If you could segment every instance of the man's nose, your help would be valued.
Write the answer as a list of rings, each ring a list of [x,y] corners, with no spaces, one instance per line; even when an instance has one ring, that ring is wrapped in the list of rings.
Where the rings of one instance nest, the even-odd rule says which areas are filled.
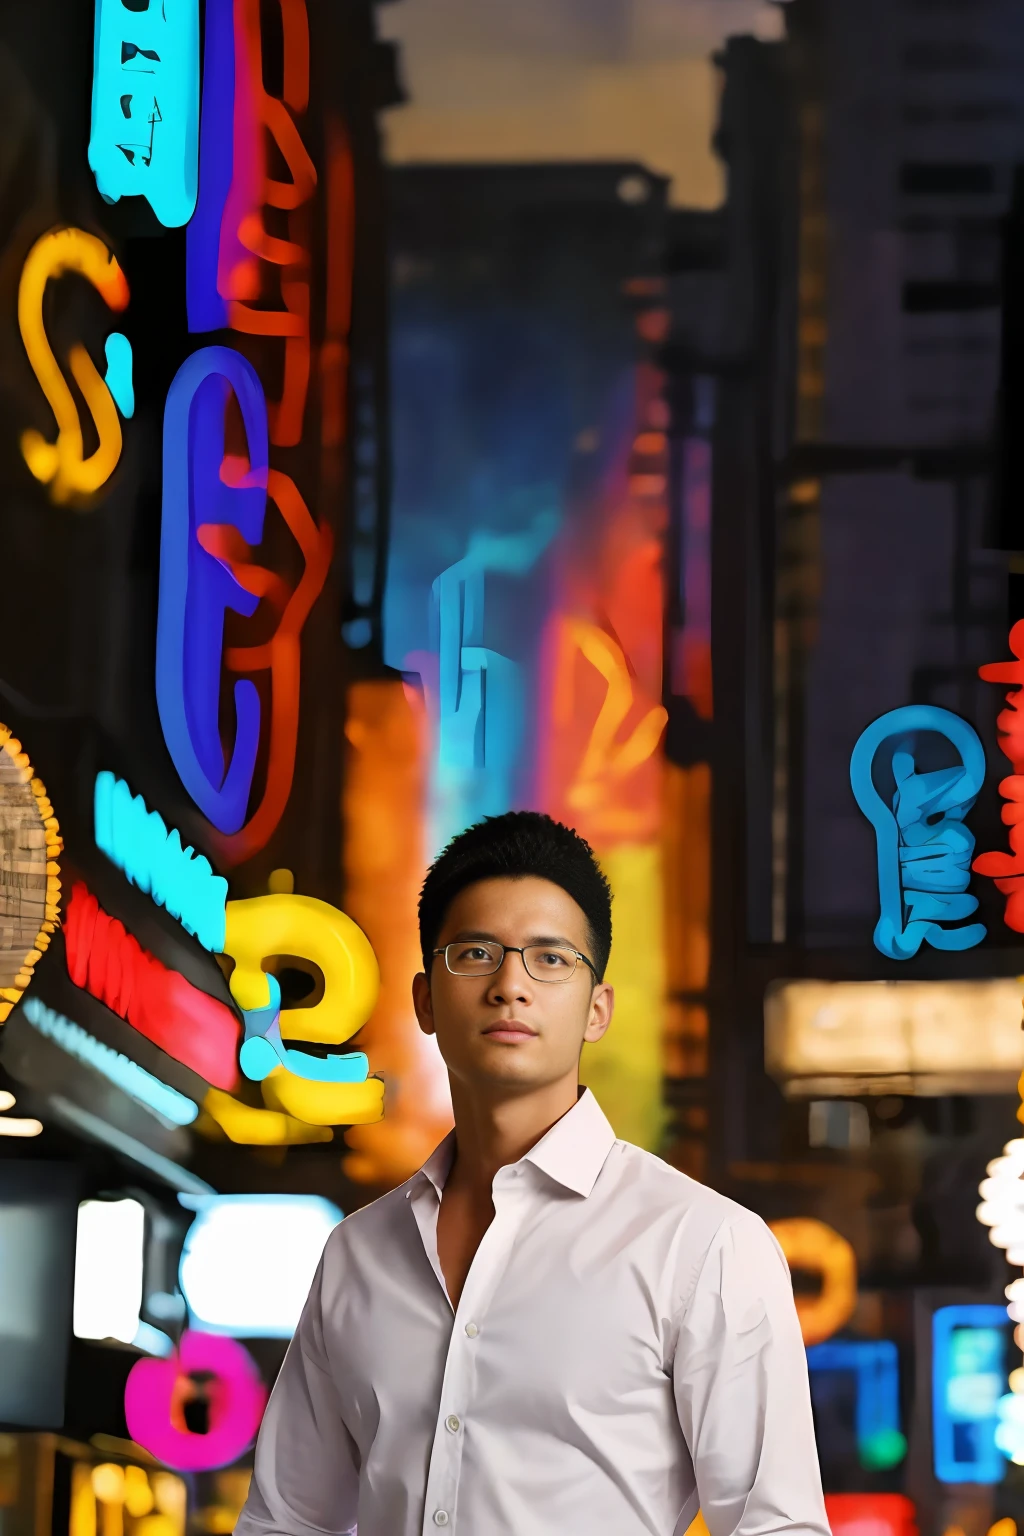
[[[521,954],[513,950],[506,950],[502,963],[493,975],[489,994],[496,1000],[503,1000],[512,997],[528,997],[531,993],[532,981],[526,968]]]

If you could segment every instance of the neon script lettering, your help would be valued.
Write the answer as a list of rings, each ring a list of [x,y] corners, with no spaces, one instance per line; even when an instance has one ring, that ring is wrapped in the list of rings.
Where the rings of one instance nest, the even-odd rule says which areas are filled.
[[[943,926],[971,915],[978,908],[978,899],[967,893],[975,838],[963,822],[985,780],[985,753],[976,732],[963,718],[933,705],[909,705],[881,716],[864,731],[855,745],[850,764],[851,784],[858,806],[875,828],[881,912],[874,931],[874,945],[890,959],[907,959],[916,954],[923,941],[939,950],[960,951],[977,945],[985,936],[986,927],[978,922],[957,928]],[[960,765],[918,774],[909,744],[922,731],[944,736],[960,756]],[[889,762],[896,790],[888,802],[876,788],[873,772],[882,747],[892,744]]]
[[[106,770],[97,775],[94,794],[94,830],[97,847],[125,874],[129,882],[147,894],[173,917],[211,953],[223,952],[228,885],[225,879],[214,874],[207,858],[183,846],[177,829],[168,830],[160,814],[148,809],[142,796],[133,796],[127,784]]]
[[[237,1082],[236,1054],[239,1041],[239,1024],[230,1008],[207,995],[145,950],[120,922],[106,914],[82,882],[75,883],[66,913],[64,929],[68,971],[72,981],[103,1003],[155,1045],[220,1088],[230,1090]]]
[[[375,1007],[380,975],[374,954],[362,931],[342,912],[311,897],[283,895],[228,902],[226,880],[214,875],[207,859],[182,845],[180,836],[114,775],[105,771],[97,776],[94,800],[96,842],[109,859],[212,952],[228,954],[236,962],[228,984],[244,1018],[244,1037],[238,1057],[243,1072],[250,1080],[268,1083],[266,1094],[278,1105],[282,1080],[288,1076],[311,1086],[307,1090],[285,1091],[294,1117],[316,1124],[364,1123],[383,1114],[383,1083],[368,1079],[369,1063],[363,1052],[317,1055],[287,1046],[281,1032],[329,1044],[342,1042],[359,1029]],[[279,983],[262,966],[273,954],[293,954],[319,968],[324,977],[324,998],[311,1008],[282,1010]]]
[[[86,458],[78,407],[45,332],[43,305],[47,282],[74,271],[88,280],[114,312],[123,310],[129,302],[129,287],[117,260],[100,239],[77,228],[54,229],[36,242],[25,260],[19,285],[18,304],[19,327],[27,356],[57,423],[56,444],[30,428],[21,435],[21,452],[34,478],[49,487],[50,498],[56,505],[101,489],[116,468],[123,445],[117,405],[130,417],[134,403],[131,387],[131,345],[118,331],[107,338],[107,379],[101,377],[87,349],[79,343],[70,348],[69,367],[93,419],[98,440],[97,449]]]
[[[1012,764],[1013,773],[1000,781],[999,792],[1005,802],[1000,818],[1010,829],[1008,836],[1010,852],[994,851],[982,854],[974,862],[973,868],[978,873],[993,878],[998,890],[1007,897],[1004,915],[1004,923],[1014,931],[1024,932],[1024,619],[1014,624],[1009,634],[1009,647],[1016,660],[985,665],[979,669],[979,677],[988,682],[1016,685],[1015,690],[1006,694],[1006,707],[996,718],[999,748]]]
[[[143,1359],[134,1364],[126,1380],[124,1404],[127,1427],[133,1439],[168,1467],[181,1472],[198,1472],[230,1465],[254,1442],[267,1399],[257,1365],[245,1347],[233,1339],[185,1330],[175,1353],[166,1360]],[[208,1427],[206,1433],[190,1432],[184,1419],[184,1405],[203,1391],[208,1407]],[[203,1389],[198,1388],[195,1377],[202,1377]]]
[[[190,331],[205,331],[227,327],[240,333],[282,339],[285,351],[281,398],[270,407],[271,442],[291,447],[301,440],[310,371],[309,205],[318,179],[295,120],[307,110],[309,89],[309,20],[303,0],[279,0],[283,43],[283,98],[271,97],[264,88],[259,0],[211,0],[207,8],[201,145],[203,180],[200,202],[188,232],[186,293]],[[265,206],[287,212],[288,238],[268,234],[263,215]],[[265,134],[269,136],[291,179],[280,181],[268,176]],[[265,277],[277,271],[281,307],[268,308],[253,302],[264,297]]]
[[[253,367],[232,348],[208,346],[187,359],[172,383],[165,408],[163,503],[157,645],[157,699],[165,740],[183,784],[201,811],[224,836],[219,848],[224,863],[234,864],[266,844],[280,820],[292,786],[298,733],[300,638],[305,621],[325,581],[333,545],[329,528],[318,528],[290,477],[268,467],[267,417],[262,388]],[[245,825],[261,729],[261,704],[255,684],[246,676],[235,683],[236,737],[226,766],[220,734],[219,707],[222,662],[234,673],[269,672],[271,700],[269,753],[264,791],[250,821]],[[251,561],[249,546],[261,542],[268,490],[304,557],[303,573],[293,590],[272,571]],[[278,615],[272,638],[262,643],[224,648],[224,620],[228,610],[252,617],[263,599]],[[248,459],[224,458],[224,419],[230,392],[237,398],[246,432]]]
[[[324,1059],[285,1046],[281,1034],[334,1045],[346,1041],[370,1017],[379,995],[380,980],[376,957],[362,930],[345,914],[314,898],[280,894],[227,903],[225,951],[236,963],[230,979],[231,990],[246,1019],[246,1039],[242,1046],[241,1065],[247,1076],[261,1082],[264,1105],[316,1126],[374,1123],[383,1117],[384,1083],[368,1076],[368,1061],[364,1053],[330,1054]],[[279,983],[263,969],[267,956],[287,953],[310,960],[324,975],[324,996],[312,1007],[281,1010]]]
[[[244,822],[253,777],[260,732],[260,703],[255,684],[245,679],[235,684],[236,736],[227,766],[220,738],[219,708],[224,619],[229,610],[251,617],[260,598],[242,584],[217,552],[232,529],[244,544],[258,544],[262,538],[268,466],[266,414],[262,388],[253,367],[233,349],[210,346],[187,358],[170,386],[165,407],[163,443],[163,490],[156,679],[157,702],[165,741],[186,790],[207,819],[223,833],[236,832]],[[248,462],[226,479],[223,424],[230,391],[237,400],[246,436]],[[216,542],[212,550],[205,541],[212,532]]]
[[[198,0],[113,0],[96,0],[92,108],[88,159],[101,195],[110,204],[125,196],[144,196],[165,228],[187,224],[196,206],[198,179],[199,85],[199,31]]]

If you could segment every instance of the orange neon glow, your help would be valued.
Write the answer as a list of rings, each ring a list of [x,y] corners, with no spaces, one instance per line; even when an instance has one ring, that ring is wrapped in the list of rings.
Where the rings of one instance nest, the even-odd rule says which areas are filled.
[[[857,1268],[854,1250],[848,1241],[825,1223],[809,1218],[791,1218],[770,1223],[770,1227],[781,1247],[791,1269],[800,1269],[821,1277],[821,1291],[815,1295],[796,1294],[795,1302],[804,1343],[808,1346],[826,1341],[852,1317],[857,1301]]]
[[[550,813],[576,827],[600,853],[620,843],[658,842],[662,820],[662,737],[668,716],[661,703],[664,598],[661,554],[668,512],[662,497],[651,500],[631,495],[629,467],[638,455],[647,457],[663,424],[662,379],[656,369],[638,369],[637,433],[623,445],[618,469],[607,488],[605,505],[597,507],[582,557],[568,568],[559,608],[546,634],[544,671],[551,680],[538,801]]]
[[[294,773],[298,731],[302,629],[326,579],[334,544],[330,527],[316,524],[291,477],[271,468],[268,477],[268,494],[278,507],[303,556],[304,570],[293,591],[276,573],[249,560],[249,548],[235,529],[227,525],[204,525],[197,532],[204,549],[228,564],[241,587],[264,600],[280,613],[272,638],[258,645],[228,646],[225,655],[226,668],[239,674],[269,671],[271,702],[270,737],[265,786],[260,803],[249,821],[237,834],[216,838],[219,861],[227,868],[235,867],[265,846],[276,829],[290,796]],[[234,472],[228,463],[225,474]]]
[[[429,731],[422,696],[397,680],[358,682],[349,691],[345,731],[348,747],[343,798],[343,837],[346,910],[365,932],[377,955],[381,976],[380,1001],[358,1039],[387,1085],[387,1114],[382,1123],[345,1131],[349,1151],[343,1163],[346,1176],[363,1185],[393,1188],[416,1170],[452,1126],[447,1075],[433,1039],[421,1035],[413,1012],[410,987],[412,976],[422,968],[415,910],[426,863],[422,824],[429,767]]]
[[[661,704],[638,705],[628,663],[617,639],[594,624],[562,618],[555,643],[555,678],[552,709],[552,746],[559,755],[572,754],[578,760],[564,791],[563,817],[599,846],[611,840],[641,840],[656,833],[658,807],[638,773],[655,757],[668,716]],[[585,745],[580,755],[578,744],[582,736]],[[580,666],[582,660],[590,665],[584,673]]]
[[[94,421],[99,446],[86,458],[81,423],[75,400],[47,338],[43,315],[43,303],[47,282],[73,271],[88,279],[113,311],[122,311],[129,302],[128,284],[115,257],[100,239],[75,227],[50,231],[35,243],[25,260],[19,285],[17,317],[25,350],[55,418],[58,431],[56,444],[29,428],[21,434],[21,451],[34,478],[47,485],[52,502],[62,505],[75,496],[92,494],[106,483],[119,461],[122,445],[120,421],[112,395],[85,347],[77,343],[69,351],[69,367]]]
[[[999,783],[999,793],[1006,802],[1000,817],[1010,829],[1008,837],[1011,852],[993,851],[982,854],[974,860],[972,868],[979,873],[992,877],[998,890],[1007,897],[1004,919],[1007,926],[1018,932],[1024,932],[1024,620],[1020,620],[1010,629],[1009,646],[1016,660],[989,664],[979,667],[979,677],[988,682],[1016,685],[1016,690],[1006,694],[1006,707],[996,718],[999,748],[1012,764],[1013,772]]]

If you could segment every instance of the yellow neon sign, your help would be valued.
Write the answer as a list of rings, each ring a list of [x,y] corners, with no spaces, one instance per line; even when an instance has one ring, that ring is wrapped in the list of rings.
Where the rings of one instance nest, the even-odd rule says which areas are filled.
[[[315,898],[281,893],[227,903],[224,951],[236,961],[228,983],[233,996],[244,1012],[268,1007],[271,995],[264,961],[277,954],[303,958],[320,968],[324,978],[324,996],[312,1007],[282,1009],[279,1020],[282,1040],[303,1040],[336,1045],[350,1038],[369,1019],[378,999],[381,978],[373,949],[360,928],[343,912]],[[262,1094],[266,1108],[315,1126],[375,1124],[384,1114],[384,1084],[379,1078],[342,1082],[299,1077],[282,1064],[261,1081]]]
[[[77,228],[62,228],[42,236],[31,249],[22,268],[18,298],[19,325],[24,347],[58,425],[56,444],[31,428],[22,432],[20,449],[32,475],[48,487],[52,501],[62,505],[77,495],[88,495],[100,489],[113,473],[122,452],[122,433],[114,398],[85,347],[78,343],[69,350],[69,367],[92,416],[98,438],[98,448],[85,457],[81,422],[75,400],[47,338],[42,307],[47,283],[72,270],[92,283],[112,311],[123,311],[129,300],[128,283],[115,257],[101,240]]]

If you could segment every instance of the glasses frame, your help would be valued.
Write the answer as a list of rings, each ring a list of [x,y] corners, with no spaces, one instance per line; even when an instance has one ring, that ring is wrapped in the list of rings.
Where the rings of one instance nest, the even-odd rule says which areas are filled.
[[[600,981],[595,967],[586,955],[570,945],[546,945],[509,946],[493,940],[462,940],[431,951],[432,958],[443,956],[448,973],[463,979],[472,979],[496,975],[501,969],[508,953],[516,953],[520,955],[524,968],[532,979],[543,984],[565,984],[573,978],[581,961],[590,969],[595,981]],[[447,950],[457,944],[474,942],[493,945],[501,949],[502,953],[493,970],[486,972],[462,973],[455,971],[449,963]],[[535,977],[526,965],[525,952],[527,948],[542,948],[566,950],[574,955],[576,962],[572,971],[562,979]]]

